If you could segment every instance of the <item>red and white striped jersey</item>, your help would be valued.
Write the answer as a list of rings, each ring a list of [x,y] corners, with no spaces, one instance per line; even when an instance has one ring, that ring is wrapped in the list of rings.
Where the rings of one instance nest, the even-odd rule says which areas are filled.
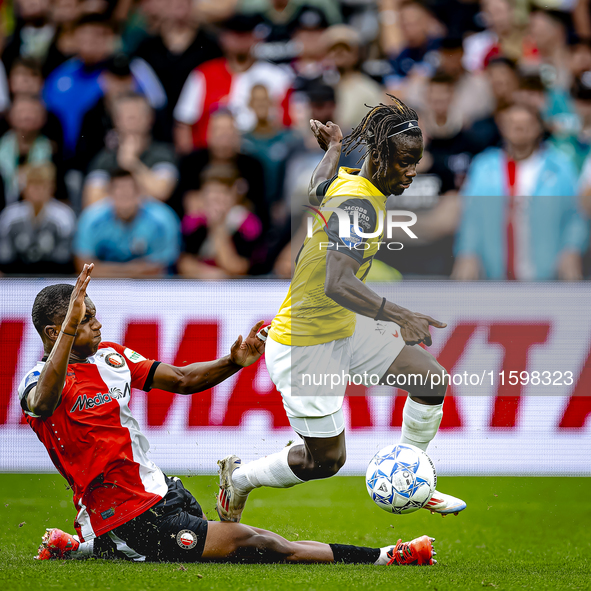
[[[289,109],[290,88],[293,76],[290,70],[265,61],[257,61],[246,71],[239,73],[230,72],[226,58],[216,58],[200,65],[190,74],[184,86],[174,111],[175,120],[192,126],[194,148],[202,148],[206,146],[207,129],[211,114],[221,106],[228,108],[234,115],[236,126],[240,132],[250,131],[256,123],[256,117],[250,106],[252,88],[256,85],[266,86],[276,112],[272,113],[274,119],[286,126],[291,125]]]
[[[88,541],[127,522],[148,509],[166,495],[167,487],[163,473],[148,457],[149,444],[131,413],[129,407],[131,387],[149,391],[158,362],[147,360],[138,353],[115,343],[102,342],[96,354],[84,362],[68,365],[66,378],[60,402],[52,415],[46,419],[29,412],[26,401],[29,391],[36,385],[45,362],[41,361],[23,378],[18,389],[19,397],[28,422],[46,448],[56,468],[67,480],[73,491],[73,500],[78,512],[74,526],[83,541]]]

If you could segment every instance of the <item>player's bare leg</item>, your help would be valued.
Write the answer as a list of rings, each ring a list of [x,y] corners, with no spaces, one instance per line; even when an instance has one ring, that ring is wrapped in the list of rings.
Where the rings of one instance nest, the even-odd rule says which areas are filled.
[[[436,563],[432,543],[435,539],[423,536],[405,544],[399,540],[397,544],[381,548],[371,548],[334,544],[329,544],[313,541],[301,541],[291,542],[273,532],[241,524],[209,522],[202,560],[237,561],[241,562],[250,561],[259,563],[274,562],[303,563],[361,563],[381,565],[406,564],[428,565]]]
[[[436,434],[443,416],[443,404],[445,393],[447,387],[443,378],[446,371],[429,352],[420,347],[407,345],[402,350],[388,370],[382,383],[387,383],[387,376],[407,375],[412,374],[421,376],[420,380],[413,384],[408,379],[404,388],[409,394],[404,407],[401,443],[409,443],[426,451],[429,444]],[[466,508],[466,503],[455,497],[436,491],[425,508],[433,512],[439,513],[444,516],[451,513],[456,514]],[[431,386],[430,376],[437,375],[442,377],[439,384]]]

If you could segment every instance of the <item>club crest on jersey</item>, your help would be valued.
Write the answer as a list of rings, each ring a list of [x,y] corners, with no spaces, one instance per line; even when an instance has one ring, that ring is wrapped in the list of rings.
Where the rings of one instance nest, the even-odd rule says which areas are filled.
[[[105,358],[105,362],[111,367],[118,369],[124,368],[126,364],[123,356],[118,353],[114,352],[106,355]]]
[[[182,549],[189,550],[195,547],[197,543],[197,536],[193,531],[184,529],[177,534],[176,539],[177,543]]]

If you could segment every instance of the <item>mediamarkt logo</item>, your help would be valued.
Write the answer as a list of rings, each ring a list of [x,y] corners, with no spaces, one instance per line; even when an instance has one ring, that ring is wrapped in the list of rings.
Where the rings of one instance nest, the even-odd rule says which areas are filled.
[[[313,235],[313,223],[314,219],[322,226],[326,227],[331,213],[335,213],[338,218],[339,227],[338,236],[349,246],[353,246],[365,239],[380,237],[384,231],[384,220],[387,239],[392,239],[392,230],[399,227],[412,239],[419,239],[410,228],[417,222],[417,217],[414,212],[403,210],[387,210],[385,217],[382,211],[378,212],[378,222],[376,231],[365,233],[360,226],[360,213],[357,209],[353,211],[353,224],[348,213],[341,208],[326,208],[318,209],[311,206],[305,206],[310,212],[312,216],[307,218],[307,235],[310,239]],[[401,220],[395,217],[409,218]],[[325,217],[325,213],[330,214]]]
[[[123,398],[129,394],[130,390],[129,384],[126,385],[123,393],[120,388],[111,387],[108,393],[98,393],[94,396],[80,395],[78,396],[74,405],[70,411],[72,413],[78,410],[81,411],[90,409],[107,403],[114,399]]]

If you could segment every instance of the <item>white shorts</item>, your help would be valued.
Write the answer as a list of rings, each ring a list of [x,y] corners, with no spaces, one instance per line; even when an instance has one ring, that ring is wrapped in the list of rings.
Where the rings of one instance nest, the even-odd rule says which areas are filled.
[[[377,321],[357,314],[355,331],[353,336],[316,345],[304,346],[290,346],[278,343],[269,337],[266,342],[265,357],[270,377],[281,394],[286,413],[294,430],[301,435],[308,437],[333,437],[344,431],[344,421],[341,409],[346,388],[351,383],[369,386],[378,384],[405,345],[398,325],[392,322]]]

